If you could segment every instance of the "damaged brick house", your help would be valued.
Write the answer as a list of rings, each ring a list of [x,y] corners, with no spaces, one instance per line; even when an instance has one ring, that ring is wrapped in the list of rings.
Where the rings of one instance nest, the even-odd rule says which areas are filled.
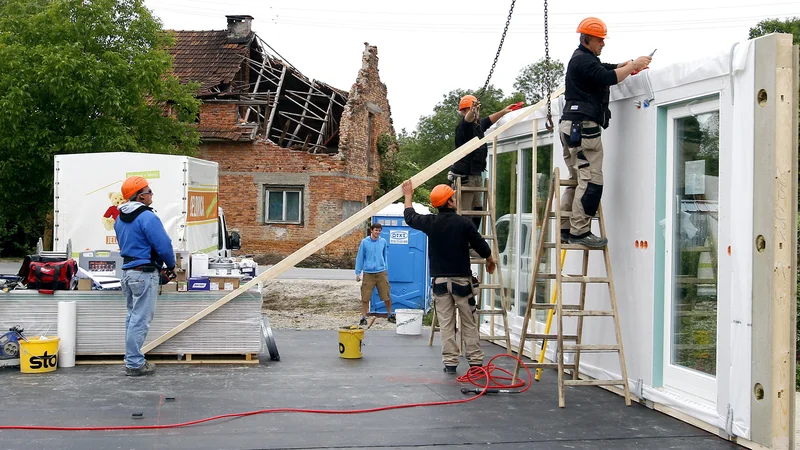
[[[377,150],[378,139],[382,134],[394,135],[385,85],[379,80],[377,48],[366,43],[357,80],[348,93],[316,80],[309,79],[283,59],[251,30],[252,16],[227,16],[227,29],[218,31],[175,31],[176,45],[170,50],[174,58],[174,72],[183,82],[194,81],[201,84],[195,96],[202,100],[197,128],[202,138],[197,157],[218,162],[220,172],[220,203],[225,209],[229,227],[240,231],[243,238],[242,253],[288,255],[370,203],[378,186],[380,159]],[[323,249],[327,255],[342,256],[355,252],[365,230],[356,229]]]

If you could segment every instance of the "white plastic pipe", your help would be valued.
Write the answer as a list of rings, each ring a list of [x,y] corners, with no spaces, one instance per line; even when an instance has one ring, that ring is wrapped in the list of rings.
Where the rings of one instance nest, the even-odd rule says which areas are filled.
[[[59,367],[75,367],[76,337],[77,302],[73,301],[60,301],[58,304],[57,333],[59,338],[58,363]]]

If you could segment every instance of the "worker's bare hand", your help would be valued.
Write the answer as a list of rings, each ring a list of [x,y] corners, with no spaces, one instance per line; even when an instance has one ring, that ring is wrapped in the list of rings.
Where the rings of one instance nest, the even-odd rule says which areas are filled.
[[[412,196],[414,191],[414,189],[412,185],[410,178],[409,180],[405,180],[402,184],[402,189],[403,195],[408,196]]]
[[[356,280],[357,282],[361,281],[361,277],[360,275],[356,275]]]
[[[487,264],[486,269],[489,274],[493,274],[496,269],[496,263],[492,257],[488,257],[490,258],[487,258]]]
[[[648,56],[641,56],[635,59],[634,62],[635,66],[638,70],[642,70],[648,67],[652,60],[652,58]]]

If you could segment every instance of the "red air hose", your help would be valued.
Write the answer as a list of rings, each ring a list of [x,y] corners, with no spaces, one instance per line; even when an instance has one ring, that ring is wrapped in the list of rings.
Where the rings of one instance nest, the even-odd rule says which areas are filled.
[[[344,410],[330,410],[291,408],[276,408],[256,410],[247,412],[219,415],[187,422],[159,425],[100,426],[84,427],[49,426],[35,425],[0,425],[0,430],[28,430],[51,431],[100,431],[123,430],[143,430],[181,428],[222,419],[226,419],[273,413],[341,414],[357,414],[418,407],[442,406],[446,405],[461,404],[473,401],[485,394],[486,390],[492,388],[514,388],[526,385],[519,393],[526,391],[530,387],[531,375],[529,370],[516,356],[508,354],[501,354],[494,357],[483,367],[472,367],[465,376],[457,377],[459,381],[464,382],[468,381],[474,385],[482,388],[478,395],[465,399],[457,400],[393,405],[373,408]],[[525,368],[528,376],[528,384],[519,379],[514,385],[498,384],[497,380],[509,380],[513,379],[506,376],[492,376],[491,372],[495,370],[511,375],[508,371],[494,366],[491,362],[500,357],[508,357],[520,362],[521,366]],[[485,381],[482,385],[476,382],[485,377]]]

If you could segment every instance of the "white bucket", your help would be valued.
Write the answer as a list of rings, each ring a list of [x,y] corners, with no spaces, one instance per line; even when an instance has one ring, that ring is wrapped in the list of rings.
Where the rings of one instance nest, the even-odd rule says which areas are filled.
[[[396,330],[397,334],[406,335],[421,335],[423,310],[417,309],[395,309],[396,319]]]

